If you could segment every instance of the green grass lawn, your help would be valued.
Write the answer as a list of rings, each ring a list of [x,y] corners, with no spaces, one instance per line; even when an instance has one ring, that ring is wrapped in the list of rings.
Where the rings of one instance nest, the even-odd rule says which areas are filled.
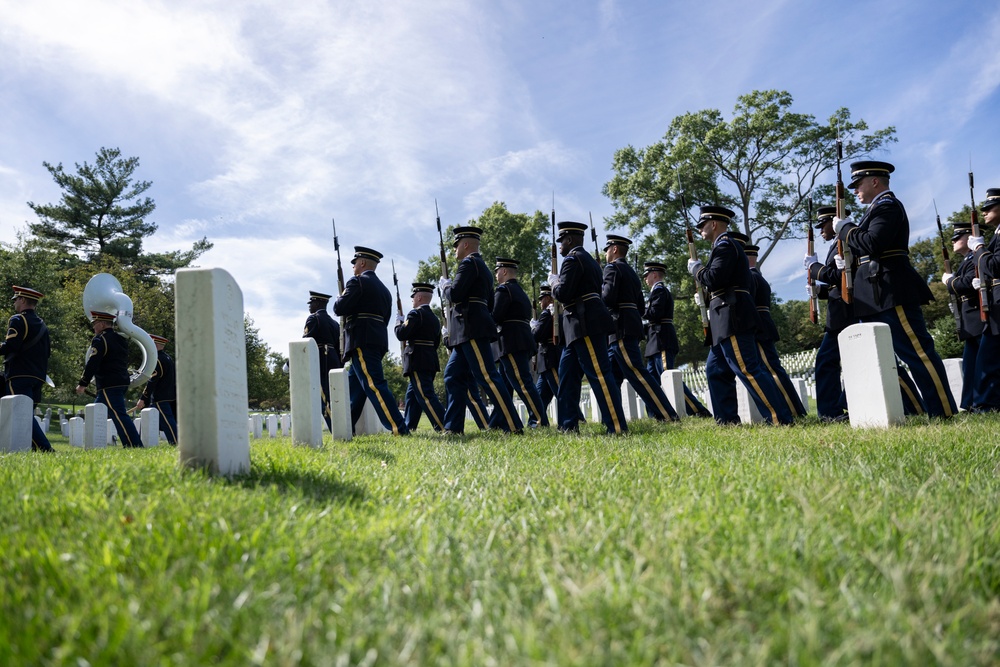
[[[282,439],[251,442],[252,473],[232,481],[178,468],[176,449],[74,451],[56,436],[57,454],[0,455],[0,556],[5,567],[0,602],[0,665],[334,665],[905,664],[990,665],[1000,660],[1000,417],[963,416],[944,424],[917,420],[887,431],[853,431],[847,426],[722,428],[698,420],[667,426],[635,422],[630,437],[609,439],[590,423],[579,437],[536,432],[520,437],[480,434],[451,439],[428,433],[401,439],[369,436],[311,451]]]

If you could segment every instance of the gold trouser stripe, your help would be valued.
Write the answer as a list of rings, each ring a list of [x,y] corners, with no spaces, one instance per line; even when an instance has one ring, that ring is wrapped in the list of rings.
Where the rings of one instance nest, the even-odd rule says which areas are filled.
[[[917,414],[920,415],[924,414],[924,413],[919,400],[913,393],[909,385],[903,380],[902,376],[898,376],[901,391],[905,393],[911,402]]]
[[[177,439],[176,434],[172,428],[171,428],[169,423],[166,419],[162,419],[162,424],[174,439],[175,443]],[[163,412],[158,405],[154,404],[154,407],[156,407],[161,417],[163,416]],[[175,417],[176,420],[176,414]]]
[[[444,430],[443,422],[440,416],[435,412],[431,403],[428,399],[425,393],[420,379],[414,373],[414,383],[424,403],[426,411],[433,421],[436,423],[440,430]]]
[[[637,379],[651,398],[659,411],[664,420],[670,421],[672,417],[662,403],[654,390],[646,380],[645,374],[641,372],[634,366],[630,357],[625,349],[623,339],[617,341],[620,354],[625,361],[626,365],[632,373],[633,377]]]
[[[661,367],[663,371],[669,370],[667,360],[667,356],[665,351],[661,351],[660,355],[661,359]]]
[[[685,402],[688,407],[693,413],[697,413],[698,409],[694,403],[689,396],[685,393]]]
[[[557,390],[559,386],[559,378],[558,373],[556,368],[552,368],[548,371],[552,373],[552,374],[555,380],[556,386]]]
[[[604,396],[609,413],[616,433],[622,433],[620,417],[615,409],[604,375],[600,372],[600,368],[596,354],[590,336],[585,336],[583,339],[585,342],[589,353],[594,373],[598,379],[601,390]]]
[[[542,421],[540,406],[535,404],[534,400],[526,387],[524,380],[520,372],[517,364],[512,354],[508,355],[510,366],[512,367],[520,389],[522,398],[534,414],[535,418],[540,422]]]
[[[470,390],[467,390],[468,405],[471,405],[473,409],[479,418],[479,423],[484,424],[483,428],[485,428],[488,421],[481,408],[479,402],[475,400]]]
[[[791,413],[794,415],[798,412],[792,400],[781,381],[780,377],[776,371],[770,364],[762,346],[758,343],[758,348],[759,356],[772,377],[779,391],[785,399]]]
[[[399,427],[392,418],[381,392],[377,389],[369,373],[362,349],[357,347],[357,355],[360,362],[361,368],[369,387],[377,397],[383,412],[386,416],[387,421],[391,424],[394,436],[399,434]]]
[[[322,415],[329,419],[331,416],[329,401],[328,397],[320,385]]]
[[[902,306],[896,306],[897,315],[912,345],[932,379],[939,399],[942,405],[945,416],[954,416],[951,407],[951,403],[948,399],[948,394],[944,387],[942,380],[940,376],[914,332],[906,316]]]
[[[775,410],[770,404],[754,376],[748,372],[735,335],[729,337],[735,354],[738,365],[744,377],[748,379],[755,392],[771,414],[772,422],[778,424],[778,418]]]
[[[108,411],[115,422],[116,429],[124,444],[126,442],[133,446],[142,444],[140,439],[139,443],[131,442],[127,432],[117,412],[112,409],[107,391],[103,389],[98,393],[101,393]]]
[[[475,354],[481,372],[487,385],[488,385],[497,404],[496,409],[501,409],[507,421],[508,427],[512,432],[518,429],[507,406],[501,398],[501,395],[490,375],[478,346],[475,340],[470,340],[469,342]]]

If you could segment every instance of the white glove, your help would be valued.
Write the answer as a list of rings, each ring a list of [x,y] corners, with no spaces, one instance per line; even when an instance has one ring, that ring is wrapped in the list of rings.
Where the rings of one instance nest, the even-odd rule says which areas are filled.
[[[549,313],[554,315],[555,311],[555,303],[550,303],[546,308],[549,312]]]
[[[810,300],[815,296],[814,291],[814,287],[811,285],[806,284],[808,285],[806,287],[807,299]]]
[[[941,278],[941,282],[945,285],[947,286],[949,282],[954,276],[954,274],[945,272],[942,276]]]
[[[953,316],[957,314],[956,309],[955,303],[953,301],[949,301],[948,306],[949,309]]]
[[[975,290],[979,290],[982,286],[982,282],[980,278],[973,278],[972,282],[972,286]]]
[[[818,262],[818,258],[816,254],[807,254],[804,258],[803,265],[806,270],[810,269],[811,265]]]
[[[396,324],[397,326],[402,325],[405,320],[404,316],[401,314],[397,314],[396,319]]]
[[[835,254],[834,259],[835,265],[837,269],[843,271],[846,267],[846,261],[843,256],[839,255],[840,254]]]
[[[701,290],[697,290],[694,295],[694,302],[700,307],[704,307],[704,301]]]
[[[692,276],[696,276],[698,272],[702,269],[703,265],[700,260],[696,259],[689,259],[687,264],[687,268],[689,272]]]
[[[968,246],[971,252],[975,252],[978,248],[984,245],[984,238],[981,236],[970,236],[968,239]]]
[[[438,282],[438,286],[439,290],[443,293],[445,289],[451,286],[452,282],[450,278],[441,277]]]
[[[530,320],[529,326],[533,329],[537,327],[539,323],[539,320],[533,318],[533,319]]]
[[[845,218],[839,218],[835,217],[833,225],[834,231],[838,235],[846,224],[854,224],[853,218],[849,216]]]
[[[446,326],[442,326],[441,331],[442,338],[447,338],[449,334],[448,330]]]
[[[549,274],[548,278],[548,282],[551,288],[555,288],[559,282],[559,276],[556,274]]]

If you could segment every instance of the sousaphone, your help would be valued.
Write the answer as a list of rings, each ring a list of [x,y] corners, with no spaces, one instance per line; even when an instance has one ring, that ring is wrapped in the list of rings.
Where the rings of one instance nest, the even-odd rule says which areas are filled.
[[[143,358],[139,369],[133,372],[130,377],[130,387],[136,387],[149,380],[155,368],[157,352],[154,342],[147,333],[132,322],[133,312],[133,301],[125,294],[119,281],[112,274],[101,273],[92,277],[88,282],[83,293],[83,308],[89,321],[93,322],[92,311],[105,312],[115,315],[114,327],[120,333],[138,344],[142,351]],[[87,359],[91,354],[88,349]]]

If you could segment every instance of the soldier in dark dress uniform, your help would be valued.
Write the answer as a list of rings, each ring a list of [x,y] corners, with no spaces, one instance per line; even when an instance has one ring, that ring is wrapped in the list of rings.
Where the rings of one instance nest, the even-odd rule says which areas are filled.
[[[956,316],[956,322],[958,326],[958,338],[964,342],[962,362],[963,380],[960,408],[969,411],[973,406],[973,394],[976,380],[978,376],[977,361],[981,340],[987,324],[981,321],[978,291],[972,286],[976,276],[975,259],[968,246],[968,240],[972,230],[971,223],[955,225],[952,237],[953,249],[954,254],[960,256],[961,260],[954,274],[944,273],[942,279],[950,294],[955,295],[959,311]]]
[[[124,397],[130,383],[130,377],[127,366],[128,358],[128,339],[114,331],[113,326],[115,315],[105,312],[93,311],[91,315],[95,335],[91,343],[84,371],[76,389],[76,394],[83,394],[93,378],[96,383],[96,403],[103,404],[108,408],[108,417],[112,420],[123,447],[143,447],[141,440],[133,422],[127,413]]]
[[[156,366],[150,378],[145,385],[143,392],[135,407],[135,411],[140,411],[147,406],[156,408],[159,415],[159,427],[170,444],[177,444],[177,426],[174,408],[176,401],[176,374],[174,361],[164,349],[168,339],[162,336],[150,334],[157,350],[157,361]]]
[[[44,296],[41,292],[27,287],[13,286],[13,303],[16,314],[9,319],[6,337],[0,345],[0,356],[4,357],[3,385],[0,389],[0,395],[24,395],[30,397],[35,407],[40,402],[42,385],[45,381],[50,353],[50,339],[48,329],[44,322],[35,312],[38,301]],[[32,449],[36,451],[54,451],[38,421],[32,416]]]
[[[857,322],[852,305],[843,301],[841,294],[841,278],[844,266],[843,259],[838,253],[836,243],[832,243],[829,248],[825,263],[818,262],[815,255],[806,256],[807,270],[817,284],[807,288],[807,297],[812,298],[811,289],[816,291],[816,297],[827,300],[827,312],[823,338],[817,352],[815,364],[815,390],[818,416],[823,421],[844,421],[848,420],[846,395],[841,381],[841,360],[838,336],[847,327]],[[815,226],[825,241],[830,242],[836,237],[833,227],[833,220],[837,209],[833,205],[818,208],[818,222]]]
[[[531,311],[531,301],[517,280],[519,261],[511,259],[497,257],[495,267],[497,283],[492,311],[493,318],[499,328],[500,366],[507,383],[521,398],[529,414],[529,425],[549,426],[548,418],[531,373],[531,358],[536,349],[536,344],[530,329]]]
[[[322,413],[328,429],[332,432],[329,398],[329,370],[343,368],[340,346],[340,324],[330,316],[327,307],[332,295],[311,291],[308,305],[310,313],[306,320],[303,334],[303,338],[313,338],[318,346],[319,359]]]
[[[446,431],[453,434],[463,434],[469,387],[472,380],[486,392],[495,408],[490,420],[490,426],[508,432],[521,433],[523,425],[495,363],[491,343],[497,338],[496,325],[491,315],[494,296],[492,275],[479,252],[481,230],[475,226],[455,227],[453,245],[459,262],[454,281],[443,277],[440,282],[442,294],[452,305],[448,327],[451,353],[444,372],[444,378],[448,399],[444,422]]]
[[[404,402],[404,420],[409,431],[416,430],[422,413],[426,413],[433,429],[439,432],[444,431],[444,408],[434,390],[434,377],[440,369],[438,350],[441,343],[441,322],[429,306],[434,289],[433,284],[414,282],[411,289],[412,307],[405,319],[398,315],[394,331],[398,340],[403,341],[402,364],[403,375],[409,379]]]
[[[867,209],[858,223],[850,217],[834,220],[834,229],[840,240],[850,247],[857,262],[846,270],[853,270],[853,303],[856,315],[861,322],[882,322],[890,327],[895,354],[909,369],[918,388],[927,414],[938,417],[952,417],[958,410],[951,392],[944,365],[934,347],[934,342],[927,330],[921,307],[933,298],[926,281],[919,276],[910,263],[908,255],[909,225],[905,209],[889,189],[889,175],[895,168],[889,163],[877,161],[852,162],[852,179],[849,186]]]
[[[743,383],[763,418],[768,423],[791,424],[794,416],[781,396],[773,379],[760,362],[755,337],[759,322],[752,296],[749,266],[741,244],[731,239],[728,228],[734,213],[725,207],[705,206],[701,208],[698,228],[702,236],[713,244],[708,263],[704,265],[698,259],[688,259],[688,270],[695,279],[709,291],[709,312],[712,343],[706,363],[706,371],[715,419],[720,424],[739,424],[735,382],[737,378]]]
[[[577,431],[580,413],[579,407],[582,375],[586,376],[591,386],[607,432],[613,434],[624,434],[628,431],[623,412],[620,389],[614,382],[607,351],[607,337],[615,327],[611,316],[601,298],[602,272],[597,260],[582,247],[587,224],[566,221],[558,223],[559,233],[557,238],[560,253],[564,258],[558,275],[549,275],[554,297],[566,308],[561,320],[566,342],[559,364],[559,389],[557,398],[559,424],[562,431]]]
[[[976,377],[972,400],[974,412],[1000,412],[1000,234],[995,232],[988,245],[984,245],[984,237],[970,237],[969,243],[979,275],[976,286],[977,294],[980,287],[985,288],[988,307],[987,321],[976,360]],[[982,209],[984,218],[983,226],[996,230],[1000,224],[1000,188],[989,188]]]
[[[383,427],[397,435],[408,435],[408,430],[399,411],[397,403],[383,376],[382,360],[388,350],[387,327],[392,315],[392,296],[374,271],[384,255],[368,247],[356,246],[352,261],[354,276],[347,280],[343,292],[334,303],[334,313],[345,318],[345,358],[351,363],[348,375],[352,425],[356,424],[362,413],[366,400],[370,400]]]
[[[644,352],[647,369],[654,378],[660,378],[664,371],[673,369],[679,349],[679,341],[673,321],[674,311],[674,298],[664,282],[666,266],[660,262],[648,261],[644,263],[643,279],[650,290],[647,304],[643,317],[646,322],[646,344]],[[712,417],[710,413],[684,383],[685,407],[686,414],[699,417]]]
[[[614,327],[608,338],[611,368],[617,380],[616,386],[620,387],[622,379],[627,380],[645,404],[648,415],[659,421],[678,421],[677,413],[662,389],[658,375],[655,379],[647,368],[638,344],[644,333],[642,319],[645,303],[640,279],[627,260],[628,249],[632,243],[630,239],[617,235],[609,234],[605,245],[606,261],[603,271],[602,298],[614,321]]]
[[[543,410],[547,410],[550,401],[557,395],[559,386],[558,365],[563,346],[561,342],[554,342],[553,327],[553,300],[551,288],[546,282],[540,286],[539,301],[540,309],[536,319],[532,321],[531,326],[532,334],[537,346],[537,352],[535,362],[535,368],[537,376],[536,389],[542,403]]]
[[[751,288],[760,324],[757,334],[757,342],[761,363],[772,376],[779,391],[794,415],[804,417],[807,413],[795,386],[781,363],[776,344],[780,339],[780,335],[771,315],[770,308],[773,290],[756,265],[759,247],[748,242],[743,248],[748,260],[752,282]]]

